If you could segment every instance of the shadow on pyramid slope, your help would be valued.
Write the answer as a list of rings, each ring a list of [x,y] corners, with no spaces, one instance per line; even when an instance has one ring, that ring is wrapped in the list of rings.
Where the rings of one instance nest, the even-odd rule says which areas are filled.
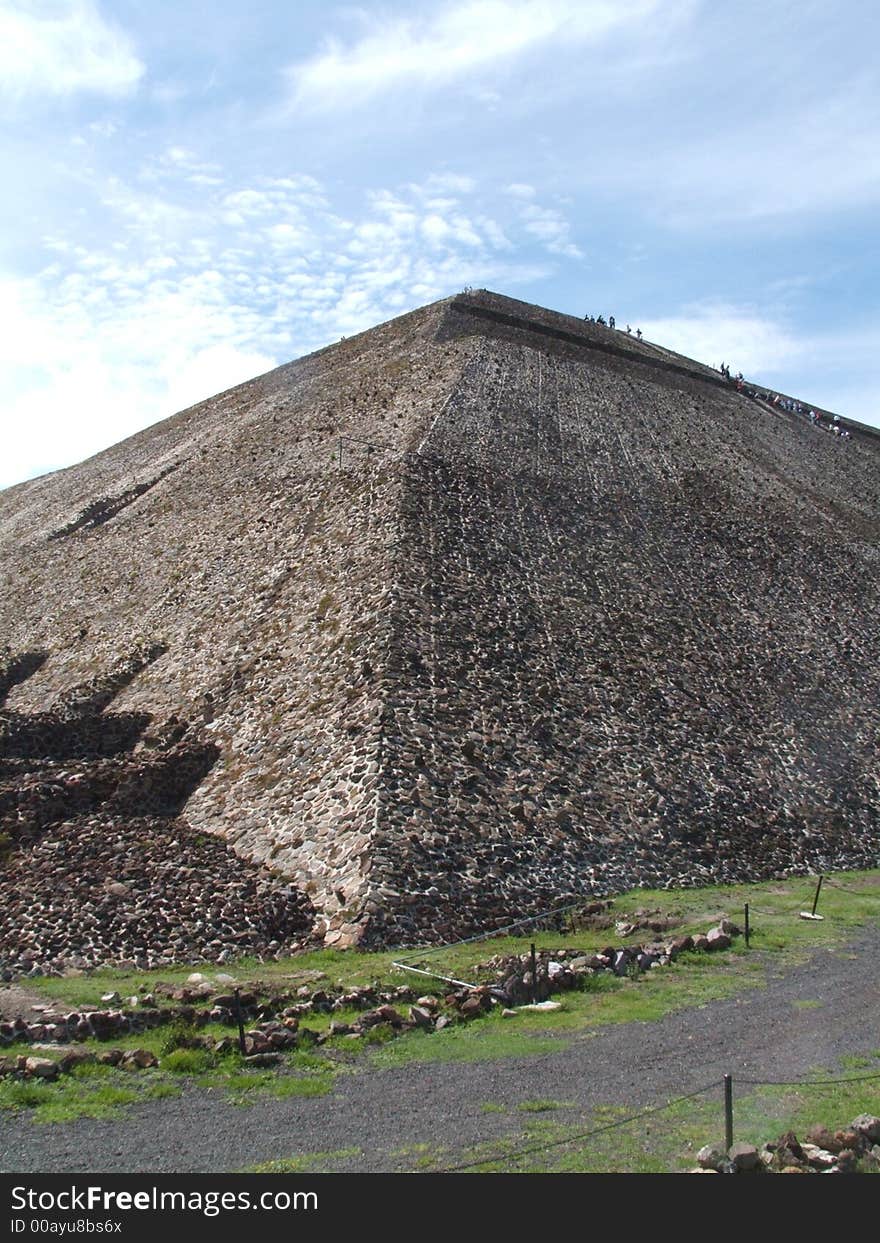
[[[877,551],[880,442],[866,432],[845,443],[734,391],[709,369],[643,341],[481,291],[426,307],[219,395],[69,470],[0,493],[0,554],[6,583],[1,617],[10,655],[28,674],[8,686],[7,712],[35,716],[136,649],[162,650],[115,694],[114,714],[185,721],[188,741],[217,751],[177,810],[188,831],[214,838],[230,860],[285,877],[328,944],[438,940],[502,922],[575,894],[876,863],[878,846]],[[104,811],[118,825],[135,809]]]

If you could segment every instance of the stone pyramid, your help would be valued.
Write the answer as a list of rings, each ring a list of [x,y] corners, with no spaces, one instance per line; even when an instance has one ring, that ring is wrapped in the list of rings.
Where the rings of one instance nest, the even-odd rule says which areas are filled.
[[[441,941],[506,922],[578,895],[877,864],[878,853],[880,438],[858,424],[845,442],[726,384],[716,371],[624,334],[480,290],[436,303],[294,362],[172,417],[81,464],[0,493],[0,833],[0,965],[279,953],[310,934],[335,945]]]

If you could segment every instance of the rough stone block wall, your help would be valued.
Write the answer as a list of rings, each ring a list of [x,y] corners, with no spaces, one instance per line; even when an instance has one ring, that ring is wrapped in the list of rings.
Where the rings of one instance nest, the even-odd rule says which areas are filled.
[[[401,507],[401,548],[383,769],[383,833],[374,851],[374,870],[385,878],[371,936],[400,940],[433,934],[442,939],[592,889],[740,880],[794,870],[873,865],[878,857],[878,671],[871,654],[877,619],[877,451],[865,442],[850,456],[795,420],[778,421],[716,383],[619,364],[614,355],[545,346],[546,334],[504,325],[482,342],[417,460],[410,461]],[[467,315],[457,314],[457,330],[468,332]]]
[[[4,879],[59,877],[59,856],[110,886],[140,850],[153,862],[177,833],[175,894],[192,890],[183,907],[163,897],[162,954],[178,943],[226,954],[237,916],[213,914],[226,885],[255,885],[271,909],[247,944],[280,945],[310,926],[330,943],[444,939],[578,893],[875,862],[878,850],[877,546],[880,445],[867,435],[842,444],[728,389],[711,370],[645,342],[485,292],[426,307],[201,403],[78,466],[0,493],[0,623],[5,654],[0,662],[0,813],[18,826]],[[148,950],[114,924],[89,952]]]

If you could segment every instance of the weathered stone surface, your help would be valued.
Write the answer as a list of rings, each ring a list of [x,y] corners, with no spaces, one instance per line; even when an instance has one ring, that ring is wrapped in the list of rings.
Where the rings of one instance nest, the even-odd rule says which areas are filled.
[[[705,1145],[697,1154],[697,1162],[700,1167],[716,1171],[725,1158],[725,1154],[723,1150],[713,1145]]]
[[[252,1031],[245,1034],[244,1041],[245,1056],[251,1056],[271,1052],[272,1048],[270,1040],[263,1032],[257,1031]]]
[[[851,1129],[857,1132],[872,1144],[880,1142],[880,1118],[874,1115],[868,1114],[862,1114],[852,1120]]]
[[[242,1060],[245,1065],[261,1068],[267,1068],[277,1065],[281,1059],[279,1054],[274,1052],[263,1052],[246,1055]]]
[[[829,1151],[836,1152],[840,1150],[841,1145],[835,1137],[834,1133],[821,1124],[817,1124],[810,1127],[806,1132],[805,1139],[810,1143],[818,1147]]]
[[[851,1149],[843,1149],[834,1159],[836,1163],[836,1168],[839,1173],[855,1173],[859,1164],[859,1158],[856,1152]]]
[[[39,1057],[27,1057],[25,1060],[25,1068],[26,1072],[29,1076],[47,1079],[56,1079],[60,1073],[60,1069],[57,1061],[50,1059]]]
[[[62,1073],[68,1073],[77,1066],[96,1061],[95,1053],[87,1049],[72,1049],[61,1056],[58,1060],[58,1064]]]
[[[765,1143],[759,1151],[744,1143],[735,1144],[729,1151],[729,1163],[713,1146],[706,1146],[698,1155],[698,1162],[725,1173],[726,1163],[732,1172],[803,1173],[837,1174],[873,1171],[880,1166],[880,1145],[871,1146],[865,1133],[855,1129],[855,1122],[850,1129],[834,1132],[818,1123],[809,1128],[803,1141],[799,1141],[794,1131],[785,1132],[777,1141]],[[869,1130],[877,1120],[872,1115],[862,1115],[856,1121]]]
[[[880,621],[876,568],[880,443],[865,431],[845,445],[727,388],[710,369],[611,331],[481,291],[427,307],[201,403],[80,465],[0,493],[0,624],[8,649],[0,655],[0,829],[14,841],[0,884],[0,969],[19,973],[112,961],[152,966],[177,957],[224,963],[245,952],[271,958],[314,936],[329,944],[438,942],[545,908],[572,894],[872,865],[877,853],[878,669],[870,654]],[[840,719],[849,724],[846,756],[838,748]],[[814,620],[835,616],[833,635]]]
[[[158,1066],[159,1062],[155,1054],[149,1050],[143,1049],[133,1049],[125,1052],[120,1063],[124,1068],[146,1069]]]
[[[693,938],[689,935],[682,937],[677,937],[669,944],[669,953],[671,958],[675,958],[680,954],[694,948]]]
[[[758,1150],[752,1145],[742,1142],[733,1145],[727,1154],[729,1159],[733,1164],[737,1172],[747,1172],[755,1170],[759,1164]]]
[[[831,1152],[805,1141],[802,1145],[804,1157],[811,1166],[816,1169],[826,1169],[836,1164],[837,1160],[837,1156]]]

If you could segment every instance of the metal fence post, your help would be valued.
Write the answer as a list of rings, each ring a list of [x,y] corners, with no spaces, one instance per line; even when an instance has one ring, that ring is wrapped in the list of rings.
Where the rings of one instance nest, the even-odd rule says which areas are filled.
[[[815,915],[821,889],[824,877],[820,874],[814,897],[813,906],[812,905],[811,915]]]
[[[723,1078],[724,1090],[725,1134],[725,1147],[728,1152],[733,1145],[733,1109],[732,1086],[732,1076],[726,1073]]]
[[[243,1019],[239,988],[235,988],[234,991],[236,1015],[237,1019],[238,1030],[239,1050],[242,1057],[246,1056],[246,1052]]]
[[[748,948],[750,943],[750,929],[749,908],[749,904],[745,902],[744,909],[744,935],[746,948]]]

